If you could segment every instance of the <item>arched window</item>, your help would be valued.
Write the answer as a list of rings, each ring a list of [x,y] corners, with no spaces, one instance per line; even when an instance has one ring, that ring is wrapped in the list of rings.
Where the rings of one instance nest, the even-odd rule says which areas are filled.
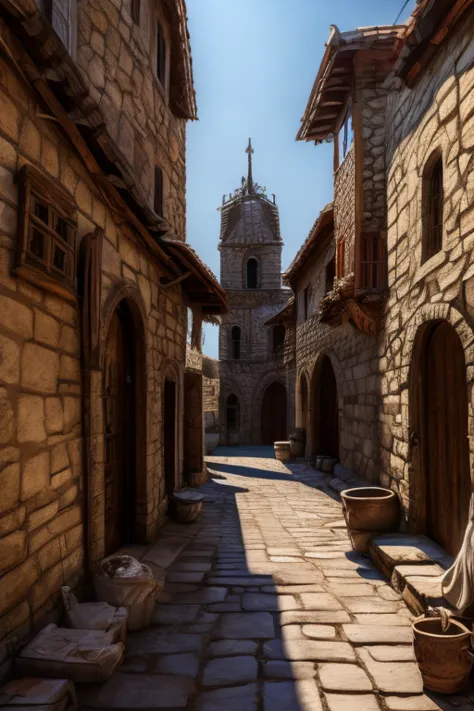
[[[273,355],[282,355],[284,345],[285,333],[285,325],[279,324],[273,327]]]
[[[161,217],[163,216],[164,190],[163,174],[161,168],[155,165],[154,199],[154,209],[155,213]]]
[[[241,330],[239,326],[233,326],[231,333],[231,346],[232,358],[235,360],[239,360],[241,355]]]
[[[250,289],[254,289],[258,287],[258,262],[256,258],[252,257],[247,261],[246,268],[246,287]]]
[[[226,412],[227,432],[238,432],[240,425],[240,408],[239,401],[236,395],[232,394],[227,398],[226,408]]]
[[[427,260],[442,249],[443,233],[443,205],[444,201],[443,180],[443,165],[441,156],[435,156],[429,160],[424,172],[423,183],[423,235],[422,262],[428,261]]]

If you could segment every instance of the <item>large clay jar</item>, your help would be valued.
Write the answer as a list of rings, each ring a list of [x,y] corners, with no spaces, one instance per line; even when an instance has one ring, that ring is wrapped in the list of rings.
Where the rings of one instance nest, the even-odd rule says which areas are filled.
[[[390,532],[398,529],[400,505],[398,496],[392,491],[379,487],[364,487],[343,490],[341,494],[344,515],[349,528],[356,531]]]
[[[473,660],[473,655],[469,648],[471,635],[468,629],[460,622],[451,620],[447,630],[443,632],[440,618],[431,618],[419,617],[413,625],[415,656],[426,688],[437,693],[455,694],[462,691],[468,682]]]
[[[291,458],[290,445],[290,441],[280,441],[278,442],[274,442],[274,450],[276,459],[283,462],[287,461]]]
[[[293,433],[291,433],[289,437],[290,443],[290,450],[292,458],[302,457],[304,456],[305,442],[305,428],[296,428]]]

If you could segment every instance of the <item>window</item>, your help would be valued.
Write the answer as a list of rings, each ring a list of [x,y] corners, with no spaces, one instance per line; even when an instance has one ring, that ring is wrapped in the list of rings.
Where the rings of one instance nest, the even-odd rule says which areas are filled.
[[[155,166],[155,174],[154,197],[154,210],[156,214],[162,217],[163,215],[164,191],[163,174],[161,168]]]
[[[304,289],[303,294],[303,319],[306,320],[308,319],[309,307],[310,286],[308,286]]]
[[[443,204],[444,200],[443,187],[443,171],[442,158],[438,157],[434,161],[429,159],[423,182],[423,237],[422,262],[424,262],[442,249],[443,227]]]
[[[241,356],[241,330],[239,326],[233,326],[231,333],[231,342],[232,340],[231,346],[232,358],[235,360],[239,360]]]
[[[283,349],[284,348],[285,332],[286,330],[284,325],[280,324],[273,327],[273,355],[282,355]]]
[[[61,185],[57,184],[29,165],[23,168],[19,176],[21,213],[20,218],[15,271],[19,276],[41,287],[70,298],[74,288],[76,221],[75,203],[70,195]]]
[[[335,264],[335,256],[326,264],[325,275],[325,292],[326,294],[332,290],[334,282],[336,265]]]
[[[134,24],[139,25],[140,19],[140,0],[131,0],[131,14]]]
[[[246,284],[247,288],[252,289],[257,288],[258,284],[258,262],[256,258],[252,257],[253,258],[248,259],[246,267]]]
[[[227,431],[232,433],[239,431],[240,423],[240,410],[239,401],[236,395],[232,394],[227,398],[226,411]]]
[[[73,0],[43,0],[43,7],[45,16],[61,40],[68,51],[72,53],[73,37],[73,32],[74,24],[72,14],[73,4]]]
[[[159,21],[157,24],[157,64],[156,69],[157,77],[163,87],[165,87],[166,79],[166,42],[162,24]]]

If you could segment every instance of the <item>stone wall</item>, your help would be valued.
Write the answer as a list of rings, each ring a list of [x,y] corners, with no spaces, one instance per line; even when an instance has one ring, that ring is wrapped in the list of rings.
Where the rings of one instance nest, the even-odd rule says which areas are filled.
[[[164,182],[164,217],[170,225],[172,236],[177,239],[185,240],[185,141],[186,121],[174,116],[169,107],[169,70],[164,88],[156,76],[156,30],[158,19],[162,24],[167,42],[169,67],[171,46],[166,14],[162,3],[141,2],[140,23],[136,26],[131,17],[131,0],[78,0],[78,36],[77,61],[92,97],[99,106],[106,126],[122,157],[129,165],[141,192],[153,210],[154,194],[154,170],[156,165],[162,169]]]
[[[336,243],[344,239],[344,267],[342,270],[338,269],[338,273],[342,275],[347,274],[353,271],[354,257],[355,225],[355,168],[354,145],[352,145],[334,176],[334,212],[335,234]]]
[[[219,361],[208,356],[203,356],[203,395],[204,425],[206,430],[213,428],[217,428],[219,423],[219,407],[220,385],[220,365]]]
[[[388,188],[388,266],[390,297],[387,308],[380,363],[382,406],[380,412],[381,482],[400,492],[408,518],[411,504],[410,492],[413,475],[409,442],[409,376],[415,338],[421,325],[432,319],[446,319],[454,326],[464,347],[467,367],[466,376],[469,404],[469,438],[472,461],[474,428],[473,411],[473,312],[470,302],[474,240],[474,167],[472,153],[474,145],[474,104],[472,98],[474,83],[474,53],[472,41],[474,18],[472,12],[439,48],[429,66],[412,89],[403,87],[390,93],[386,117]],[[443,249],[422,265],[422,175],[427,162],[435,149],[439,151],[443,161],[444,215]]]
[[[104,553],[104,463],[103,384],[100,370],[91,375],[92,390],[89,394],[94,425],[89,476],[92,495],[87,538],[84,533],[83,504],[87,487],[81,462],[83,427],[81,406],[80,337],[77,307],[12,275],[19,213],[17,173],[28,162],[68,190],[77,205],[77,252],[83,237],[97,228],[103,229],[102,286],[100,297],[100,347],[102,355],[114,307],[124,298],[132,305],[143,334],[144,359],[139,372],[144,373],[143,434],[143,468],[136,473],[140,486],[136,510],[137,525],[144,539],[151,540],[165,517],[166,504],[162,459],[162,385],[166,373],[177,380],[179,397],[178,416],[182,423],[186,325],[186,310],[180,286],[162,291],[159,285],[160,270],[126,225],[118,226],[97,190],[96,185],[53,122],[44,117],[35,95],[2,59],[0,74],[0,357],[0,489],[0,663],[15,650],[17,641],[37,628],[49,613],[56,614],[61,584],[74,583],[83,570],[86,540],[89,540],[89,561],[98,560]],[[182,441],[178,445],[177,484],[182,470]],[[176,224],[183,224],[183,215],[176,214]],[[6,29],[0,22],[0,33],[6,37]]]
[[[281,244],[257,245],[250,247],[224,244],[220,247],[221,251],[221,273],[220,282],[225,289],[232,290],[245,289],[245,266],[249,257],[256,257],[258,261],[261,275],[259,285],[260,289],[281,289]]]
[[[334,242],[317,259],[309,261],[297,282],[296,291],[297,301],[301,302],[304,288],[311,283],[313,293],[312,312],[306,322],[299,312],[296,330],[296,425],[306,428],[306,456],[312,455],[311,426],[312,390],[316,385],[317,365],[325,354],[330,358],[336,379],[338,394],[340,461],[344,466],[373,481],[378,478],[378,433],[377,429],[378,409],[378,367],[377,348],[374,338],[361,333],[348,323],[337,328],[333,328],[320,322],[317,312],[320,300],[324,294],[326,265],[334,253]],[[309,396],[309,407],[304,418],[301,408],[301,390],[304,377]]]

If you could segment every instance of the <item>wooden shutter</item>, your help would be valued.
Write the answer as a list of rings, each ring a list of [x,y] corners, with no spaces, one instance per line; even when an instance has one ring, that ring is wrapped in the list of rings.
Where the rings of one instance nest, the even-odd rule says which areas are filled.
[[[66,48],[71,51],[72,0],[46,0],[44,10],[47,18]]]
[[[165,86],[166,76],[166,43],[162,25],[159,22],[157,25],[157,76],[159,80],[163,87]]]
[[[385,286],[386,278],[386,272],[385,243],[383,238],[378,232],[370,232],[362,235],[361,246],[360,273],[360,283],[356,284],[356,288],[366,289],[381,288]]]
[[[159,167],[155,167],[155,180],[154,203],[154,209],[156,214],[163,217],[163,176],[162,171]]]

